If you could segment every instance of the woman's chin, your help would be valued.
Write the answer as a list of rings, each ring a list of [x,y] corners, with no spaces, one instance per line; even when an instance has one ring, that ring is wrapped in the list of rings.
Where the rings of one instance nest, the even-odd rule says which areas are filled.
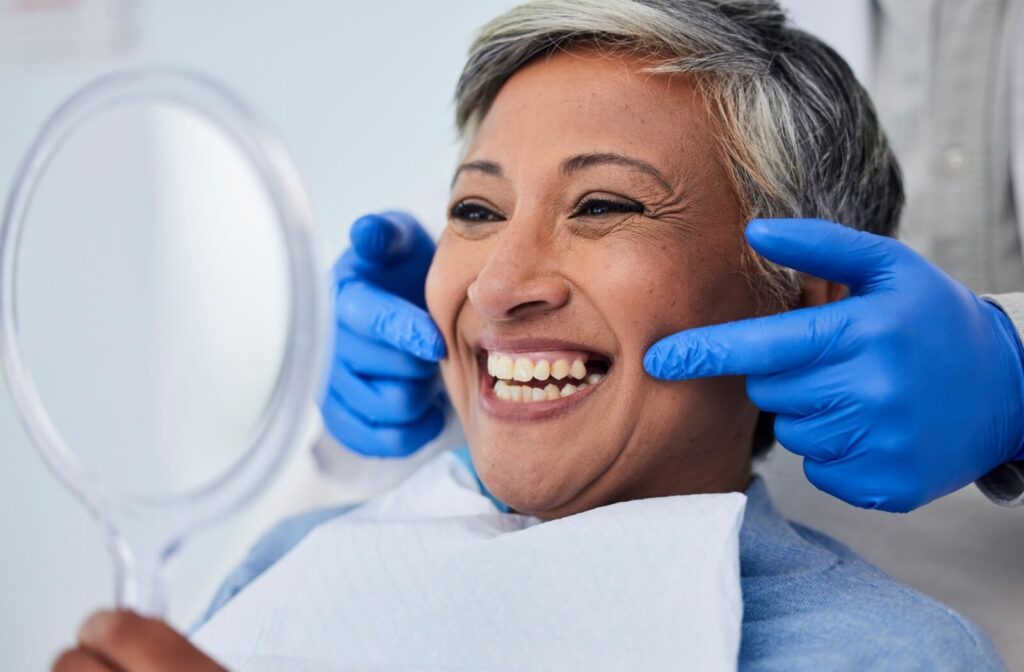
[[[528,446],[505,442],[501,444],[489,443],[476,443],[469,441],[479,476],[491,494],[517,512],[545,519],[560,517],[592,507],[578,505],[579,495],[593,479],[586,471],[584,461],[573,457],[564,451],[560,453],[552,446]]]

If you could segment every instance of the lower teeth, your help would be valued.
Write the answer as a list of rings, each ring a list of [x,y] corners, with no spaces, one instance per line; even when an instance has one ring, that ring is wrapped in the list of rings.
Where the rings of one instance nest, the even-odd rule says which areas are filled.
[[[568,383],[560,388],[553,384],[549,384],[543,388],[521,385],[511,385],[500,379],[495,382],[493,389],[496,396],[501,400],[526,403],[551,400],[567,397],[588,387],[598,382],[603,378],[603,374],[594,373],[587,376],[586,382],[582,382],[578,385]]]

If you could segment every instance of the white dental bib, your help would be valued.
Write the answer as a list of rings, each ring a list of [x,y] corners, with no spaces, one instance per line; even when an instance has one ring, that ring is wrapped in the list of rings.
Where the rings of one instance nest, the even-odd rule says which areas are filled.
[[[660,498],[621,503],[545,523],[531,517],[502,513],[479,491],[474,476],[450,453],[443,453],[393,491],[319,527],[221,609],[192,638],[199,647],[234,670],[316,671],[325,670],[735,670],[742,620],[738,542],[746,496],[736,493]]]

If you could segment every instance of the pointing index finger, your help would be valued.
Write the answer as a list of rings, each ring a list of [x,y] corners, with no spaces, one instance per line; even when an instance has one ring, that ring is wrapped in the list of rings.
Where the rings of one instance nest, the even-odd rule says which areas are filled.
[[[644,358],[644,366],[649,374],[659,379],[674,380],[730,375],[768,375],[809,365],[825,353],[848,323],[848,316],[842,302],[825,306],[800,309],[774,315],[690,329],[665,337],[651,346]]]

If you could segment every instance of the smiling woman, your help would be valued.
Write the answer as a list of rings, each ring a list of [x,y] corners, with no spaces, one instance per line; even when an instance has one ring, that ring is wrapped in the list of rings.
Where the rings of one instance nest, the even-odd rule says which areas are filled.
[[[642,60],[624,55],[609,57],[590,47],[559,50],[530,62],[507,80],[477,128],[453,183],[449,224],[441,238],[427,285],[427,303],[449,346],[442,372],[482,479],[495,495],[519,511],[545,518],[559,517],[624,499],[745,489],[750,476],[750,448],[757,415],[738,378],[666,384],[645,374],[641,357],[651,342],[683,328],[738,319],[758,312],[757,293],[744,279],[743,215],[705,98],[689,75],[641,75]],[[497,370],[486,370],[491,357]]]

